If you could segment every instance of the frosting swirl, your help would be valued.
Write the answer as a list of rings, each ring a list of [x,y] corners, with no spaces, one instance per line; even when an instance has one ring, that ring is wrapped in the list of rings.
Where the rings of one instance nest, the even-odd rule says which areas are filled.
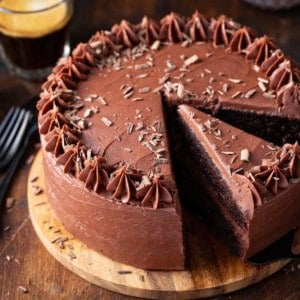
[[[207,41],[209,38],[209,33],[210,21],[196,10],[194,14],[192,16],[190,20],[188,20],[185,26],[185,31],[187,34],[194,42],[199,41]]]
[[[108,31],[99,31],[93,36],[92,36],[88,43],[90,48],[93,49],[92,53],[96,58],[100,58],[103,56],[107,56],[116,51],[118,51],[118,47],[115,45],[114,41],[114,37],[112,33]]]
[[[268,191],[276,195],[281,190],[287,189],[290,185],[289,180],[300,178],[300,148],[297,142],[294,144],[285,144],[275,152],[273,158],[268,160],[264,161],[262,165],[257,166],[248,171],[245,176],[251,179],[253,186],[259,195],[264,196],[268,193]],[[258,195],[255,195],[253,187],[251,190],[253,193],[256,200]]]
[[[300,78],[299,74],[295,71],[294,72],[295,68],[290,60],[286,59],[281,63],[279,65],[273,72],[270,77],[270,85],[271,89],[278,91],[284,86],[293,85],[294,82],[300,82]]]
[[[156,175],[152,178],[151,184],[147,185],[140,190],[139,189],[138,196],[141,200],[142,198],[142,202],[141,202],[143,206],[152,205],[153,209],[156,209],[160,207],[164,204],[168,204],[172,203],[172,196],[168,189],[166,187],[163,180],[163,177]]]
[[[300,86],[296,84],[291,83],[291,84],[282,87],[278,93],[276,101],[279,108],[283,110],[287,111],[292,114],[299,113],[300,109],[296,110],[295,109],[295,104],[297,104],[299,108],[300,106]]]
[[[123,166],[112,173],[108,184],[106,188],[106,190],[113,193],[112,197],[115,199],[119,200],[123,203],[128,203],[131,199],[136,197],[136,190],[132,175],[129,171],[127,166],[125,165]]]
[[[79,176],[79,180],[83,181],[85,183],[85,187],[93,190],[94,192],[99,193],[100,191],[101,186],[107,186],[109,180],[108,175],[106,168],[106,161],[107,160],[102,157],[94,157],[90,159],[89,159],[84,162],[85,168],[80,172]]]
[[[249,60],[253,60],[255,65],[256,65],[260,66],[264,61],[270,57],[273,51],[277,49],[277,47],[273,39],[270,38],[266,36],[264,36],[260,38],[256,38],[252,44],[250,44],[246,50],[246,59]]]
[[[74,145],[78,143],[79,139],[78,132],[73,129],[71,129],[68,125],[64,124],[61,129],[57,128],[55,128],[47,133],[45,137],[46,143],[46,148],[45,146],[46,151],[53,152],[56,158],[57,157],[64,152],[65,147],[69,145]]]
[[[61,90],[69,89],[75,90],[77,83],[75,79],[72,74],[72,64],[73,62],[72,57],[65,57],[60,59],[56,67],[53,68],[53,73],[48,76],[47,80],[42,86],[43,89],[51,90],[54,91],[58,89],[63,89]]]
[[[81,43],[73,50],[72,55],[73,61],[71,65],[71,68],[73,76],[78,80],[84,80],[88,78],[88,74],[93,66],[95,66],[95,59],[93,55],[91,55],[89,46],[86,44]]]
[[[138,44],[140,41],[137,34],[136,35],[136,30],[132,24],[125,20],[122,20],[120,24],[116,24],[111,28],[111,32],[115,35],[115,41],[117,45],[124,45],[130,48],[131,48]]]
[[[254,34],[252,30],[250,28],[246,27],[241,27],[243,28],[238,29],[233,35],[229,44],[229,49],[232,51],[236,51],[239,53],[244,53],[247,48],[252,42],[254,38]]]
[[[280,168],[284,171],[287,177],[292,178],[300,178],[300,148],[298,143],[293,144],[286,144],[282,147],[276,152],[275,157],[279,160],[279,164]]]
[[[161,19],[160,38],[160,39],[169,41],[169,42],[173,43],[177,43],[183,41],[183,35],[185,27],[185,23],[182,17],[177,14],[173,12],[170,13],[170,14]]]
[[[279,189],[286,189],[290,186],[284,174],[280,168],[275,164],[276,165],[265,166],[261,166],[261,172],[256,173],[254,178],[258,179],[258,183],[261,183],[266,189],[270,191],[274,194],[278,194]]]
[[[262,64],[261,65],[261,70],[268,76],[270,76],[273,72],[274,70],[278,68],[278,67],[284,60],[284,56],[280,49],[276,49],[271,55],[271,56],[264,60]]]
[[[138,34],[141,40],[146,42],[147,45],[151,45],[155,40],[159,40],[159,37],[160,27],[159,23],[145,16],[142,20],[140,24],[137,25],[138,30]]]
[[[222,14],[219,18],[212,23],[213,29],[213,43],[215,47],[219,46],[220,45],[228,46],[233,35],[235,31],[239,28],[239,24],[234,22],[230,19],[223,15]]]

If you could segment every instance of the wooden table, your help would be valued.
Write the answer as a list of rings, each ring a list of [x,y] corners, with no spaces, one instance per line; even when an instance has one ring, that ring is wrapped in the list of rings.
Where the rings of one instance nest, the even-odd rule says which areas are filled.
[[[131,297],[120,295],[100,288],[85,281],[69,271],[57,262],[46,250],[40,242],[33,229],[28,212],[26,197],[26,183],[32,155],[37,151],[37,147],[30,147],[25,155],[9,191],[8,195],[16,200],[14,206],[9,209],[2,207],[0,217],[0,299],[15,299],[24,297],[38,299],[60,298],[69,299],[77,298],[82,299],[132,299]],[[221,1],[176,1],[120,0],[108,1],[76,0],[75,12],[71,29],[72,44],[87,40],[89,36],[99,28],[109,29],[112,24],[124,18],[137,23],[145,13],[150,16],[159,18],[171,11],[175,11],[185,15],[191,15],[196,8],[204,14],[215,17],[221,14],[227,14],[237,21],[255,28],[258,34],[266,33],[276,38],[280,47],[297,61],[300,62],[300,7],[289,11],[271,12],[257,9],[237,0]],[[262,282],[229,295],[222,295],[212,299],[300,299],[300,264],[294,262]],[[12,104],[24,104],[33,96],[38,94],[40,84],[25,81],[8,75],[5,69],[0,64],[0,120]],[[27,292],[24,296],[19,286],[25,287]],[[34,137],[32,144],[38,143],[38,137]]]

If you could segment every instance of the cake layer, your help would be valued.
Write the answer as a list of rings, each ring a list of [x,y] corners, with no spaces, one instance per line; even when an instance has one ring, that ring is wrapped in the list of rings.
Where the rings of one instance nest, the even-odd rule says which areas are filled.
[[[199,212],[204,214],[215,224],[219,222],[220,216],[223,221],[219,226],[228,228],[229,234],[224,236],[235,250],[241,256],[247,258],[267,247],[294,228],[300,225],[299,217],[300,213],[299,201],[300,181],[296,180],[298,163],[293,166],[295,173],[291,175],[285,168],[288,160],[293,160],[293,155],[299,155],[299,148],[297,144],[293,145],[287,144],[282,148],[289,148],[282,159],[275,154],[283,150],[257,137],[251,135],[222,121],[186,105],[181,105],[178,110],[180,121],[182,128],[181,134],[186,136],[188,146],[193,144],[191,159],[184,159],[181,164],[194,167],[189,169],[188,174],[181,173],[180,176],[191,176],[198,179],[194,180],[192,184],[198,181],[202,188],[206,190],[206,197],[202,197],[199,191],[194,197],[194,202],[209,201],[214,201],[216,209],[212,209],[206,204],[197,204],[203,209]],[[178,154],[178,159],[186,151],[184,148]],[[185,191],[192,188],[188,186],[184,186]],[[280,159],[285,160],[284,167]],[[197,159],[201,161],[197,167]],[[190,184],[187,180],[185,185]]]

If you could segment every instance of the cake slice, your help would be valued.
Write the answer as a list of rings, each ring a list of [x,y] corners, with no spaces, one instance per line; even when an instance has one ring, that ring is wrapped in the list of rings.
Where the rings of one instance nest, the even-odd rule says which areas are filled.
[[[259,252],[299,225],[299,204],[300,150],[298,144],[286,144],[279,148],[262,139],[249,134],[218,119],[189,106],[181,105],[178,109],[180,127],[183,135],[186,140],[182,145],[190,145],[187,147],[183,146],[177,150],[177,158],[181,171],[177,172],[178,180],[183,185],[184,197],[201,208],[201,212],[215,227],[215,231],[230,247],[235,254],[245,259]],[[189,151],[190,155],[182,157],[182,153]]]
[[[168,14],[158,22],[145,17],[139,24],[132,24],[125,20],[113,26],[110,31],[97,31],[87,43],[80,43],[73,51],[70,57],[62,58],[42,86],[43,91],[37,106],[39,113],[38,118],[44,159],[47,193],[52,208],[60,220],[72,234],[90,247],[117,261],[144,269],[173,270],[183,270],[185,258],[183,240],[181,206],[195,197],[195,202],[208,205],[203,211],[213,212],[215,219],[235,242],[237,254],[244,257],[253,248],[261,248],[256,219],[266,212],[263,219],[270,233],[268,244],[293,227],[296,214],[291,217],[292,209],[278,212],[282,225],[268,223],[268,214],[284,206],[270,191],[264,196],[259,195],[264,188],[257,184],[257,174],[248,173],[252,164],[260,166],[262,157],[271,151],[266,143],[253,149],[255,142],[263,140],[253,138],[249,144],[238,144],[245,139],[228,139],[229,145],[240,145],[244,161],[249,151],[251,162],[240,162],[222,143],[224,137],[219,132],[203,126],[208,132],[213,132],[210,143],[219,148],[224,147],[222,155],[211,145],[212,150],[207,152],[212,158],[203,157],[192,134],[189,143],[182,143],[182,137],[177,137],[180,127],[171,127],[177,116],[176,107],[183,103],[216,113],[233,125],[281,146],[282,141],[300,142],[300,114],[299,71],[267,37],[255,38],[251,30],[224,16],[214,19],[209,19],[196,12],[188,20],[175,13]],[[207,178],[214,188],[206,188],[207,198],[214,196],[215,201],[198,201],[204,192],[199,187],[197,165],[209,173],[203,176],[204,187],[208,187]],[[193,118],[187,120],[185,132],[196,132],[193,128]],[[294,206],[295,194],[290,194],[286,203]],[[188,198],[178,198],[177,185]],[[277,195],[288,194],[294,188],[288,188]],[[262,151],[262,156],[256,158],[254,154],[258,149]],[[196,158],[190,157],[190,142]],[[175,183],[173,179],[173,170],[179,180]],[[249,238],[258,242],[249,245]],[[289,146],[295,152],[298,146]],[[216,162],[216,167],[207,168]],[[288,179],[294,179],[294,173]]]

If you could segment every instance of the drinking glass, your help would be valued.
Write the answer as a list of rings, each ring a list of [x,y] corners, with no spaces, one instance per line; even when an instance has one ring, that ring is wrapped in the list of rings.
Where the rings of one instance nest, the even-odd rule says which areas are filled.
[[[60,57],[69,54],[70,49],[68,33],[69,24],[73,13],[73,0],[0,0],[0,54],[3,62],[11,72],[29,80],[41,80],[45,78]]]

